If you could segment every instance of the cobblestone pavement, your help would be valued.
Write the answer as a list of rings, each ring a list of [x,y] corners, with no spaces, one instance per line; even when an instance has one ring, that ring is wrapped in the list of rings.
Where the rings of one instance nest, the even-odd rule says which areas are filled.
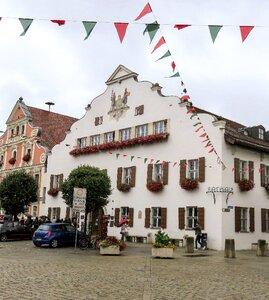
[[[269,299],[269,257],[257,257],[255,251],[236,251],[236,259],[225,259],[222,251],[199,251],[191,255],[185,253],[185,249],[181,248],[176,250],[174,259],[162,259],[152,258],[150,245],[129,243],[126,250],[119,256],[101,256],[98,251],[90,249],[83,251],[71,247],[65,248],[51,249],[46,247],[36,248],[31,241],[17,241],[0,244],[1,286],[0,299],[7,300],[12,299],[56,299],[60,300],[109,299],[123,300],[128,299],[134,300],[195,299],[245,299]]]

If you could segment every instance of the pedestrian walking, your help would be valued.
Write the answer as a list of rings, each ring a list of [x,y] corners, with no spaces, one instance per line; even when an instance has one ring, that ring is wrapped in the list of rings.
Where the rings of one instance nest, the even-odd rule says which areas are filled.
[[[197,222],[194,228],[195,232],[195,237],[196,235],[195,242],[195,247],[197,250],[198,246],[198,242],[201,248],[202,246],[201,239],[202,235],[202,231],[201,227],[198,222]]]
[[[121,236],[121,240],[124,241],[128,233],[129,228],[128,223],[129,222],[126,222],[122,224],[121,227],[121,232],[120,230]]]

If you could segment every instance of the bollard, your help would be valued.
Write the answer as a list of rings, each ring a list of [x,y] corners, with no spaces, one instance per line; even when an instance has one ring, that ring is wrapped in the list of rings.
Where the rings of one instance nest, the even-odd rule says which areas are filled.
[[[259,256],[266,256],[266,240],[258,240],[257,247],[256,255]]]
[[[194,251],[194,238],[192,237],[187,237],[186,240],[186,253],[193,253]]]
[[[234,239],[225,239],[225,256],[223,257],[228,258],[235,258],[235,246]]]

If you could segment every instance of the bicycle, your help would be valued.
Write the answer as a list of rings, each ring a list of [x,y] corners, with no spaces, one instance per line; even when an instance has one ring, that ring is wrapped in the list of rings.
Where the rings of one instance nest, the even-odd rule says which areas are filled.
[[[82,250],[84,250],[88,248],[97,249],[98,249],[99,245],[99,243],[101,240],[102,239],[98,236],[94,236],[90,239],[88,236],[84,235],[80,237],[78,243],[78,247]]]

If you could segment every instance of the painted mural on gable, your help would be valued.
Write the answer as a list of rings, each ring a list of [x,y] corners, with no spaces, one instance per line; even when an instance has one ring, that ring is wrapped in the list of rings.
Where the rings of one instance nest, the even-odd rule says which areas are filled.
[[[113,90],[112,89],[111,98],[111,106],[109,111],[108,114],[112,117],[118,120],[129,108],[128,104],[127,106],[128,98],[129,94],[130,96],[130,92],[129,92],[126,87],[122,95],[116,95],[115,91]]]

